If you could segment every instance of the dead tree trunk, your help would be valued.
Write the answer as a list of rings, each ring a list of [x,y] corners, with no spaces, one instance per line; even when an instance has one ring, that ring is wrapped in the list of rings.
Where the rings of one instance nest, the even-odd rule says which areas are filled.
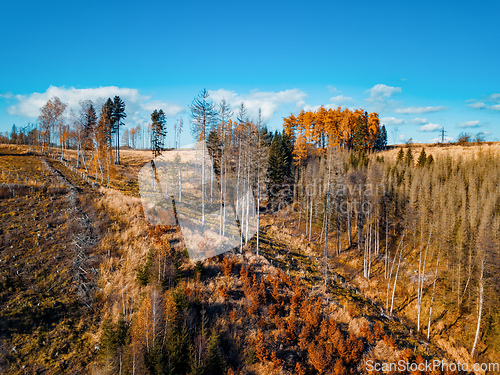
[[[428,328],[427,331],[427,340],[431,339],[430,338],[431,327],[432,313],[434,297],[436,283],[437,279],[439,263],[440,251],[440,247],[438,251],[438,252],[435,275],[434,279],[432,292],[429,310]]]
[[[478,316],[476,332],[474,341],[473,346],[471,352],[471,357],[474,357],[478,342],[479,342],[480,330],[482,314],[482,311],[484,299],[484,260],[481,260],[481,271],[479,282],[479,287]]]

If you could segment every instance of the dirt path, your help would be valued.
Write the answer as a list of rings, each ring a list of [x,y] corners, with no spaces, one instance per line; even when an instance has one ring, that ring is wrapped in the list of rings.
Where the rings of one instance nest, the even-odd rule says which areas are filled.
[[[70,205],[69,213],[72,223],[77,229],[68,240],[68,244],[70,244],[70,250],[74,252],[74,257],[72,262],[71,273],[74,287],[78,295],[86,306],[90,308],[93,300],[93,293],[97,285],[97,277],[98,273],[96,263],[97,259],[92,253],[92,249],[98,242],[100,236],[96,232],[95,228],[87,213],[83,211],[79,198],[83,193],[81,188],[77,187],[73,181],[64,174],[63,167],[61,163],[57,161],[41,158],[43,164],[60,184],[68,185],[68,191],[66,198]]]

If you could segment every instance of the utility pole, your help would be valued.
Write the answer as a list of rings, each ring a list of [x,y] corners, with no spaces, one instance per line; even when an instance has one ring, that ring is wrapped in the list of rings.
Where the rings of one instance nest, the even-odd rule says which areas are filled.
[[[446,131],[445,133],[444,126],[441,131],[442,138],[442,142],[440,143],[444,143],[444,139],[445,135]]]

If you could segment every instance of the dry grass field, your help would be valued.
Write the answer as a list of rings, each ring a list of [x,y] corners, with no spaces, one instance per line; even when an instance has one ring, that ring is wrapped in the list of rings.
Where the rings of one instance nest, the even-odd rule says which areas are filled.
[[[484,142],[480,144],[459,145],[455,144],[410,144],[415,160],[416,160],[423,147],[427,154],[431,154],[435,157],[451,157],[455,159],[475,157],[481,153],[490,153],[493,155],[500,155],[500,142]],[[381,153],[385,157],[391,160],[396,160],[400,148],[402,148],[406,151],[408,147],[405,143],[401,145],[391,146],[390,149]]]

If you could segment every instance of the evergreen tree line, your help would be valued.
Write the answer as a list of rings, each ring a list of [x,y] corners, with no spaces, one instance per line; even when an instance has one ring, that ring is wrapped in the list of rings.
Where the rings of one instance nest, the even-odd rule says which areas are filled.
[[[0,134],[0,143],[9,144],[26,145],[30,145],[35,146],[39,144],[39,137],[38,130],[36,124],[29,123],[23,127],[18,127],[14,124],[11,129],[10,133],[6,131],[5,135]]]

